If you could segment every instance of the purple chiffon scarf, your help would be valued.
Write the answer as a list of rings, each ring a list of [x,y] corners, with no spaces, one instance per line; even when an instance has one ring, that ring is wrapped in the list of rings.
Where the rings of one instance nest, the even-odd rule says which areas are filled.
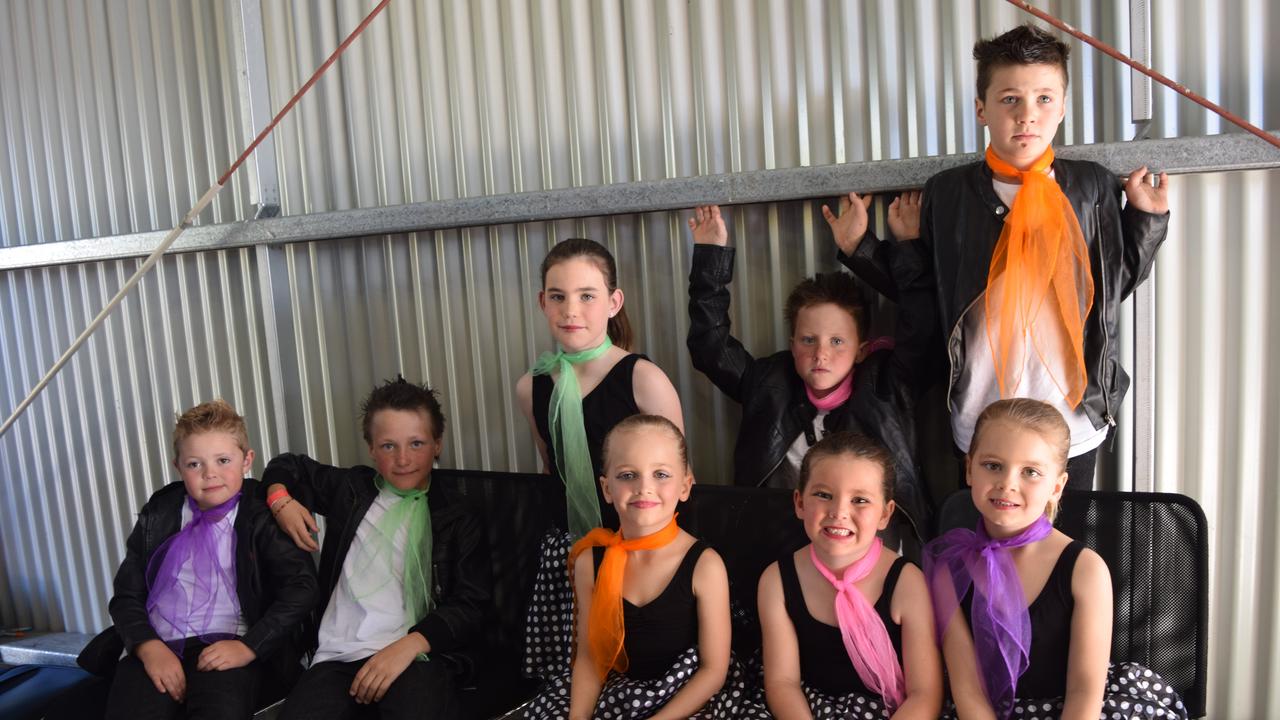
[[[988,535],[983,520],[978,521],[976,532],[957,527],[927,544],[923,557],[923,565],[933,604],[939,643],[970,587],[974,589],[971,618],[976,659],[984,690],[995,712],[1001,717],[1008,717],[1016,694],[1017,680],[1028,667],[1032,634],[1028,605],[1010,553],[1010,549],[1042,540],[1053,531],[1048,517],[1042,516],[1016,536],[994,540]]]
[[[207,642],[231,638],[235,635],[211,630],[218,607],[230,608],[237,617],[241,611],[236,590],[236,535],[229,525],[218,525],[239,502],[242,493],[237,492],[232,498],[217,506],[202,511],[189,495],[186,500],[192,512],[192,519],[185,527],[162,543],[148,560],[146,575],[148,592],[146,608],[153,627],[162,638],[171,637],[165,643],[181,658],[184,638],[197,637]],[[230,554],[233,561],[225,568],[218,560],[219,537],[230,534]],[[180,579],[181,570],[189,560],[194,581],[189,592]]]

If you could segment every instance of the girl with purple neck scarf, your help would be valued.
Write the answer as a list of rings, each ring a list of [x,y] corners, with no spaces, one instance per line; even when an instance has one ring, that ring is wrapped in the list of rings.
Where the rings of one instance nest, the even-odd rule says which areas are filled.
[[[94,671],[106,671],[124,648],[127,652],[116,668],[105,715],[109,718],[250,718],[257,706],[259,687],[268,694],[297,676],[298,651],[277,652],[315,602],[316,580],[311,560],[278,531],[265,508],[256,502],[242,503],[242,498],[253,495],[256,481],[243,477],[251,470],[254,454],[248,445],[244,422],[227,403],[219,400],[193,407],[179,417],[174,434],[175,466],[182,480],[156,492],[142,510],[126,545],[126,556],[115,578],[115,592],[108,608],[116,624],[90,646],[101,648]]]
[[[1181,702],[1151,670],[1129,663],[1109,667],[1112,624],[1112,587],[1106,563],[1094,552],[1051,526],[1067,479],[1066,464],[1071,432],[1061,414],[1049,404],[1022,397],[994,402],[980,414],[965,471],[981,519],[974,531],[955,528],[925,547],[924,564],[951,685],[955,716],[962,718],[1083,718],[1141,717],[1186,718]]]
[[[758,601],[763,643],[765,707],[760,703],[743,716],[749,719],[809,720],[820,717],[882,718],[932,720],[939,715],[943,692],[941,660],[935,643],[932,611],[923,575],[918,567],[883,546],[877,532],[886,528],[895,509],[892,455],[878,443],[863,435],[835,431],[809,449],[802,462],[793,502],[811,543],[766,568],[760,579]]]

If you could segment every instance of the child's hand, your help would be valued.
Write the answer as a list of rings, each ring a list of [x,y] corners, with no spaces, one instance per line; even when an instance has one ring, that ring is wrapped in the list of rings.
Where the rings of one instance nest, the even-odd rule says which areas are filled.
[[[366,704],[379,702],[392,684],[418,655],[430,651],[430,645],[423,636],[416,632],[411,632],[403,638],[389,645],[368,659],[357,673],[349,690],[349,694],[359,703]]]
[[[236,639],[231,639],[216,642],[206,647],[200,654],[197,664],[197,670],[204,671],[221,671],[244,667],[256,658],[256,653],[240,640]]]
[[[1124,185],[1124,190],[1128,203],[1141,211],[1153,214],[1163,214],[1169,211],[1168,196],[1169,179],[1166,173],[1159,173],[1159,187],[1153,187],[1149,179],[1153,174],[1148,171],[1148,167],[1144,166],[1130,174]]]
[[[839,217],[835,215],[828,206],[823,205],[822,212],[832,231],[836,244],[845,255],[853,255],[866,232],[868,225],[868,210],[873,198],[869,194],[860,198],[856,193],[851,192],[846,196],[841,196],[839,204]]]
[[[718,205],[696,207],[694,211],[694,216],[689,219],[688,224],[692,232],[694,243],[726,246],[728,242],[727,230]]]
[[[899,241],[916,240],[920,234],[920,222],[922,198],[922,191],[912,190],[902,193],[890,203],[888,210],[888,225],[895,238]]]
[[[159,692],[166,693],[176,702],[180,703],[184,701],[186,687],[185,676],[180,659],[172,651],[168,646],[158,639],[144,641],[135,648],[135,655],[144,664],[144,670]]]
[[[310,552],[315,552],[319,547],[313,535],[318,532],[318,527],[313,516],[308,509],[295,499],[290,497],[273,511],[277,524],[295,543],[300,549]]]

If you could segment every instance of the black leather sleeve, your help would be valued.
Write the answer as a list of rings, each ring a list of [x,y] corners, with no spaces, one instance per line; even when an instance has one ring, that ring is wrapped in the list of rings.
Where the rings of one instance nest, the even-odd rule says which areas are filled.
[[[306,455],[285,453],[272,458],[264,470],[261,481],[262,491],[265,495],[270,485],[278,483],[284,485],[294,499],[312,512],[327,516],[331,513],[330,501],[337,496],[350,474],[348,469],[323,464]]]
[[[879,240],[870,226],[852,255],[848,255],[841,251],[837,250],[837,259],[857,277],[894,303],[900,300],[900,289],[893,271],[891,254],[896,240]]]
[[[136,646],[148,640],[160,638],[150,623],[146,608],[147,590],[145,574],[148,557],[147,541],[148,523],[155,520],[154,513],[150,511],[155,503],[154,496],[139,514],[138,519],[126,542],[126,554],[115,576],[113,585],[114,594],[109,603],[108,609],[116,630],[124,642],[124,648],[132,654]]]
[[[273,598],[261,618],[248,629],[242,640],[261,659],[275,652],[294,629],[300,625],[315,605],[318,595],[318,586],[314,563],[309,554],[299,548],[278,527],[268,511],[261,507],[253,524],[252,540],[265,596]]]
[[[746,389],[751,387],[749,376],[755,359],[731,333],[729,314],[730,296],[728,285],[732,278],[735,249],[728,247],[694,244],[690,273],[689,299],[690,326],[687,339],[687,344],[694,367],[704,374],[723,392],[735,401],[742,403]]]

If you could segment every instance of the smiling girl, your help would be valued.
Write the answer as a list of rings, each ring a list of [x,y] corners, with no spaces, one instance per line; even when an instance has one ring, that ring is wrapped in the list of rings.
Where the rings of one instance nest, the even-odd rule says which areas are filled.
[[[741,673],[735,672],[736,693],[721,691],[730,668],[730,623],[728,579],[724,563],[716,552],[676,524],[676,505],[689,497],[693,482],[683,436],[675,425],[661,416],[637,415],[620,422],[607,437],[604,450],[606,469],[599,481],[605,498],[618,511],[620,530],[595,529],[574,545],[569,560],[576,597],[576,649],[571,673],[556,678],[527,708],[527,718],[662,718],[666,719],[738,717],[733,704],[741,689]]]
[[[836,431],[810,449],[802,462],[799,483],[794,495],[795,511],[812,543],[770,565],[760,577],[758,601],[763,639],[766,700],[773,718],[807,720],[817,717],[937,718],[942,698],[942,673],[939,655],[933,640],[933,618],[922,573],[914,564],[884,548],[876,533],[886,527],[895,508],[892,458],[882,446],[864,435]],[[769,717],[762,707],[749,717]]]
[[[1097,554],[1051,525],[1068,478],[1066,467],[1071,431],[1061,414],[1050,404],[1021,397],[991,403],[978,417],[972,446],[966,458],[966,474],[974,505],[982,515],[975,530],[953,529],[925,547],[924,565],[947,666],[956,715],[961,718],[1058,718],[1141,717],[1186,718],[1182,703],[1156,674],[1131,662],[1108,668],[1112,628],[1112,584],[1107,566]]]
[[[540,551],[541,560],[528,613],[524,672],[531,677],[551,677],[566,672],[570,658],[572,590],[566,582],[565,564],[570,545],[596,526],[617,527],[617,517],[595,483],[603,470],[602,451],[605,436],[619,421],[641,412],[665,417],[680,430],[684,429],[679,395],[663,371],[643,355],[630,352],[632,335],[613,257],[605,247],[589,239],[568,239],[554,246],[540,266],[543,288],[537,299],[559,350],[545,353],[516,384],[517,398],[532,431],[545,471],[565,484],[566,518],[561,527],[543,538]]]

